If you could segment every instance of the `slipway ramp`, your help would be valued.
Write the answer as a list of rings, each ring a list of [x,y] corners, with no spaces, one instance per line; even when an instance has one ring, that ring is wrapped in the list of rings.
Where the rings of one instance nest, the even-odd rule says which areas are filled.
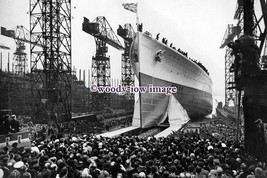
[[[99,136],[106,137],[115,137],[127,132],[137,129],[139,127],[132,126],[130,127],[128,127],[120,129],[114,131],[108,132],[101,134],[97,135],[97,137],[101,137]]]
[[[128,127],[120,129],[114,131],[108,132],[101,134],[100,134],[96,136],[109,137],[113,137],[118,136],[124,133],[134,130],[138,128],[140,128],[140,103],[139,98],[135,103],[134,109],[134,113],[133,117],[132,126],[130,127]]]
[[[161,137],[165,137],[172,133],[174,131],[176,131],[180,129],[183,125],[187,123],[190,119],[186,111],[179,102],[172,94],[169,98],[169,100],[167,110],[165,114],[165,120],[168,118],[170,126],[166,129],[154,136],[157,138]]]

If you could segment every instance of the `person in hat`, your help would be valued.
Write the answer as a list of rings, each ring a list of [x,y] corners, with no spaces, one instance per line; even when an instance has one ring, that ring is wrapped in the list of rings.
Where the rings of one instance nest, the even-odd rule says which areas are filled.
[[[40,168],[38,163],[33,163],[35,162],[31,163],[34,165],[30,166],[28,170],[26,171],[28,172],[32,175],[30,176],[34,178],[35,176],[36,178],[39,170],[39,168]]]
[[[6,146],[2,148],[4,152],[4,154],[7,154],[9,150],[10,149]]]
[[[21,173],[16,169],[14,170],[10,173],[9,178],[20,178],[21,177]]]
[[[43,170],[41,172],[42,177],[45,178],[50,178],[50,177],[52,174],[52,172],[49,168],[50,164],[49,163],[45,163]]]
[[[80,177],[85,178],[92,178],[91,174],[90,176],[90,172],[89,168],[84,168],[81,172],[81,173]]]
[[[59,173],[59,177],[62,178],[67,178],[68,177],[67,174],[68,176],[68,171],[67,167],[63,167],[60,171]]]
[[[222,178],[223,176],[223,171],[222,167],[218,166],[216,170],[217,172],[217,178]]]
[[[177,170],[175,165],[172,165],[170,168],[170,173],[169,178],[178,178],[178,175],[176,174]]]
[[[9,176],[7,175],[10,175],[10,171],[11,172],[7,165],[8,163],[8,157],[4,157],[2,160],[2,162],[0,162],[0,168],[3,170],[4,174],[3,178],[4,176],[4,178]]]
[[[21,161],[19,161],[17,162],[12,166],[16,169],[19,170],[24,166],[24,163]]]
[[[11,117],[10,124],[10,132],[14,133],[19,132],[20,128],[20,124],[16,117],[16,115],[12,115]]]
[[[119,156],[118,156],[115,161],[115,163],[111,166],[110,170],[111,170],[112,177],[117,177],[117,176],[119,173],[123,175],[126,173],[126,170],[122,164],[122,158]]]
[[[8,134],[9,133],[9,129],[10,127],[8,117],[9,119],[9,115],[5,115],[7,116],[0,117],[0,135],[3,134]]]
[[[256,156],[260,161],[266,162],[267,160],[266,147],[267,149],[267,142],[265,140],[265,133],[264,124],[262,120],[263,119],[258,118],[254,123],[255,123],[255,125],[254,127],[256,132],[255,139],[255,145],[254,143]]]
[[[12,144],[12,150],[11,150],[14,154],[18,154],[19,153],[18,144],[19,143],[15,142]]]
[[[24,172],[21,177],[22,178],[32,178],[31,174],[28,172]]]

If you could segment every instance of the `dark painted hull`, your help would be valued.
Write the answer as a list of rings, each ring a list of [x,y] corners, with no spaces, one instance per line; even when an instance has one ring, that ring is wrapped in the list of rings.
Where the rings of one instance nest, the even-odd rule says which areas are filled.
[[[210,76],[201,68],[192,61],[187,58],[186,56],[162,43],[153,38],[149,35],[138,32],[131,48],[131,59],[134,71],[139,80],[139,87],[149,87],[149,85],[164,87],[162,86],[176,87],[177,92],[172,94],[176,100],[186,111],[190,119],[195,119],[209,115],[212,111],[212,82]],[[147,92],[145,93],[139,93],[138,110],[135,110],[135,121],[140,120],[140,125],[142,128],[149,127],[161,124],[166,118],[166,111],[169,110],[170,100],[170,96],[163,93],[155,93]]]
[[[140,86],[147,86],[148,88],[148,83],[153,85],[156,86],[175,86],[177,89],[177,93],[173,93],[173,94],[187,112],[190,119],[195,119],[209,115],[212,111],[212,95],[209,93],[199,90],[178,84],[179,83],[173,83],[159,79],[140,73]],[[168,95],[164,94],[165,93],[159,94],[152,93],[146,92],[148,93],[142,93],[140,94],[141,98],[141,105],[143,116],[145,116],[146,111],[151,112],[156,108],[159,108],[157,103],[161,103],[159,102],[152,102],[152,100],[164,100],[164,98],[168,99]],[[153,109],[148,109],[148,108],[152,108]]]

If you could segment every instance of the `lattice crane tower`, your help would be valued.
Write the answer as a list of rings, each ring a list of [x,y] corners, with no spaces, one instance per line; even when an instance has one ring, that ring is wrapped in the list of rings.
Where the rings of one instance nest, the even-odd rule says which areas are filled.
[[[18,75],[25,75],[28,66],[27,61],[27,53],[25,52],[26,48],[25,43],[29,43],[30,44],[35,39],[31,38],[29,30],[27,30],[24,26],[20,25],[10,30],[5,29],[7,28],[1,27],[1,35],[8,37],[13,38],[16,44],[16,51],[13,53],[14,55],[13,59],[14,73]]]
[[[35,42],[44,46],[41,47],[31,43],[31,57],[30,61],[31,65],[31,71],[33,79],[32,88],[33,97],[34,101],[32,105],[35,118],[40,118],[49,119],[52,121],[62,121],[71,119],[71,53],[71,0],[30,0],[30,32],[31,36],[35,36],[36,41]]]
[[[124,39],[125,49],[123,54],[122,55],[122,61],[121,65],[122,72],[121,70],[122,81],[122,85],[125,86],[134,86],[134,72],[132,67],[130,58],[129,57],[131,44],[132,44],[135,33],[133,27],[130,25],[132,24],[125,24],[123,29],[121,25],[117,30],[117,34],[123,38]]]
[[[254,8],[254,0],[238,0],[238,8],[243,14],[243,35],[233,42],[227,44],[232,50],[234,57],[235,87],[238,92],[238,116],[241,110],[240,111],[241,99],[244,116],[244,136],[246,152],[254,156],[259,160],[263,162],[267,160],[266,147],[266,142],[262,141],[262,137],[264,137],[264,133],[259,128],[266,122],[267,96],[266,98],[267,86],[267,75],[266,70],[262,70],[259,60],[261,55],[265,53],[264,48],[267,32],[266,28],[267,22],[267,4],[266,0],[259,0],[261,9],[262,13],[258,19]],[[239,138],[239,124],[240,122],[239,117],[237,117],[237,141]],[[241,97],[241,92],[243,92],[243,97]]]
[[[237,99],[236,96],[235,79],[234,67],[233,66],[234,62],[234,58],[231,54],[232,50],[228,47],[226,47],[225,60],[225,105],[229,105],[231,101],[232,101],[235,106],[236,104]],[[231,24],[229,24],[226,30],[223,41],[220,48],[223,48],[229,43],[240,33],[241,29],[241,27],[239,26],[234,26]]]
[[[108,44],[119,50],[123,50],[124,48],[108,22],[104,16],[100,16],[91,22],[86,18],[84,16],[84,21],[82,25],[83,31],[93,36],[95,40],[96,46],[96,55],[92,59],[92,84],[101,87],[105,87],[110,86],[110,58],[107,54],[108,50],[107,45]],[[110,107],[110,97],[109,93],[95,93],[92,95],[93,105],[93,110],[103,112],[105,108]]]
[[[243,1],[241,0],[237,0],[237,4],[234,16],[234,19],[238,21],[236,25],[230,24],[228,25],[221,45],[220,48],[222,48],[226,47],[225,60],[225,105],[229,106],[230,102],[232,101],[235,106],[237,105],[238,101],[237,92],[235,82],[235,78],[238,71],[234,71],[234,56],[232,55],[232,51],[227,45],[235,39],[243,35]]]

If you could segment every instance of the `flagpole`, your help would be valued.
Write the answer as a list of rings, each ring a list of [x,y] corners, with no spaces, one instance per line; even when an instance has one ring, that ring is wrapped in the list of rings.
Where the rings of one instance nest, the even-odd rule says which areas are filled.
[[[125,9],[130,11],[136,13],[136,20],[137,32],[138,30],[139,21],[138,12],[138,3],[125,3],[121,5],[125,8]]]
[[[138,12],[138,4],[137,2],[136,13],[136,22],[137,32],[138,30],[139,21]]]

